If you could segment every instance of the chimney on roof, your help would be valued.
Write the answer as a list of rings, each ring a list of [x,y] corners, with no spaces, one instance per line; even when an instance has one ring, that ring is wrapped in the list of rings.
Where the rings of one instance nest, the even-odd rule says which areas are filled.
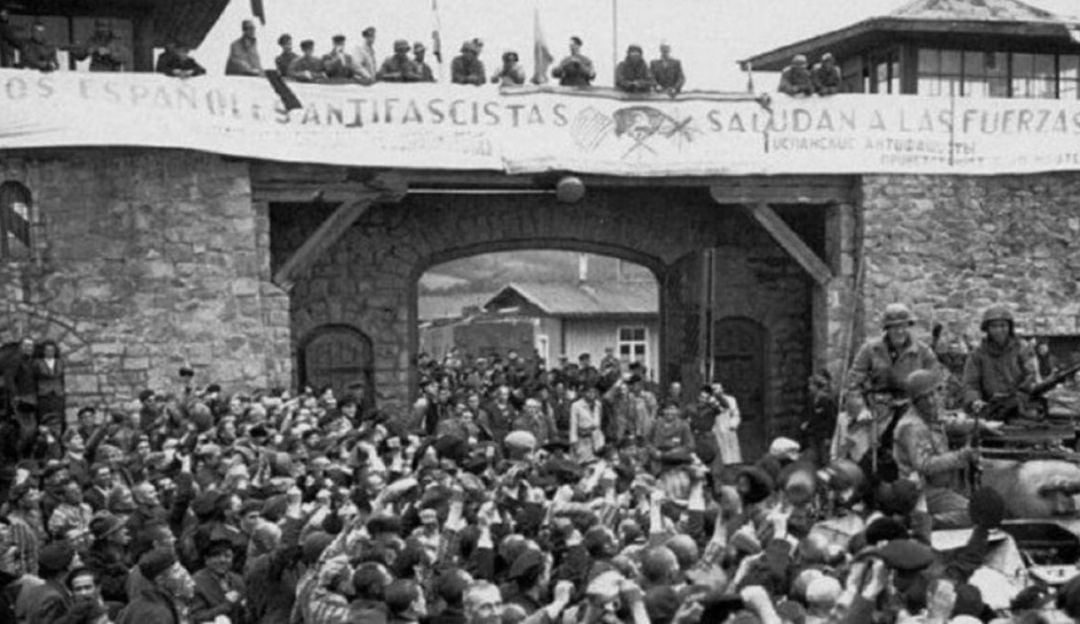
[[[579,286],[584,284],[587,280],[588,272],[588,254],[583,253],[579,254],[578,273],[578,280]]]

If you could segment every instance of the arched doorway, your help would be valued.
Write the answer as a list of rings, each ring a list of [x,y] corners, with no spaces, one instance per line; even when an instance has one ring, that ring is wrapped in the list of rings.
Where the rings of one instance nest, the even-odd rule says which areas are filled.
[[[728,317],[715,321],[713,328],[712,370],[715,381],[722,383],[727,393],[735,397],[740,407],[742,422],[739,435],[744,457],[754,457],[764,451],[767,445],[767,431],[765,415],[767,334],[763,325],[753,319],[742,317]]]
[[[319,389],[327,386],[333,388],[335,396],[359,395],[365,407],[374,407],[373,379],[374,375],[374,361],[371,341],[366,335],[352,327],[341,325],[328,325],[316,328],[304,342],[299,359],[301,383]]]

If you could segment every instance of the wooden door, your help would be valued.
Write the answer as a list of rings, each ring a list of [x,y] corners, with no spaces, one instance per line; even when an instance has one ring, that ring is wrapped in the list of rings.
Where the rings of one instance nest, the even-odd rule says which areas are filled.
[[[767,448],[765,412],[766,369],[765,364],[766,334],[763,325],[751,319],[736,317],[717,320],[713,328],[713,379],[723,384],[726,393],[735,397],[740,407],[742,422],[740,437],[743,459],[759,457]]]
[[[301,357],[302,371],[301,382],[317,389],[330,385],[339,399],[349,393],[353,393],[358,388],[362,388],[365,405],[372,406],[374,398],[373,377],[373,353],[370,339],[362,333],[352,328],[340,326],[332,326],[317,329],[306,343]]]

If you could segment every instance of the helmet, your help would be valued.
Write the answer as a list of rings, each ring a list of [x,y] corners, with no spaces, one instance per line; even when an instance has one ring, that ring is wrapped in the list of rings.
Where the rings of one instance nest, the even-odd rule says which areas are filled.
[[[882,323],[884,330],[897,325],[907,326],[915,325],[910,311],[904,304],[894,303],[886,306],[883,317]]]
[[[981,324],[981,330],[985,332],[991,322],[1002,321],[1008,322],[1011,330],[1014,324],[1014,319],[1012,313],[1004,306],[996,305],[988,308],[984,311]]]
[[[938,385],[940,381],[938,374],[934,371],[925,369],[921,369],[913,372],[906,378],[906,386],[908,397],[912,401],[932,393]]]

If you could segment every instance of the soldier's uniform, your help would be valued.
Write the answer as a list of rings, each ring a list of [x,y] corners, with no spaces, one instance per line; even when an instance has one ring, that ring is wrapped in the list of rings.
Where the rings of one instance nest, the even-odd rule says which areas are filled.
[[[971,409],[977,401],[990,402],[996,399],[1009,401],[1011,406],[995,413],[1005,417],[1007,412],[1014,414],[1020,407],[1016,400],[1018,393],[1030,391],[1037,380],[1036,360],[1033,351],[1015,336],[1013,316],[1005,307],[993,306],[984,313],[981,328],[985,333],[991,323],[1000,321],[1009,323],[1009,334],[1004,343],[997,343],[988,334],[968,358],[963,371],[963,395],[965,408]]]

